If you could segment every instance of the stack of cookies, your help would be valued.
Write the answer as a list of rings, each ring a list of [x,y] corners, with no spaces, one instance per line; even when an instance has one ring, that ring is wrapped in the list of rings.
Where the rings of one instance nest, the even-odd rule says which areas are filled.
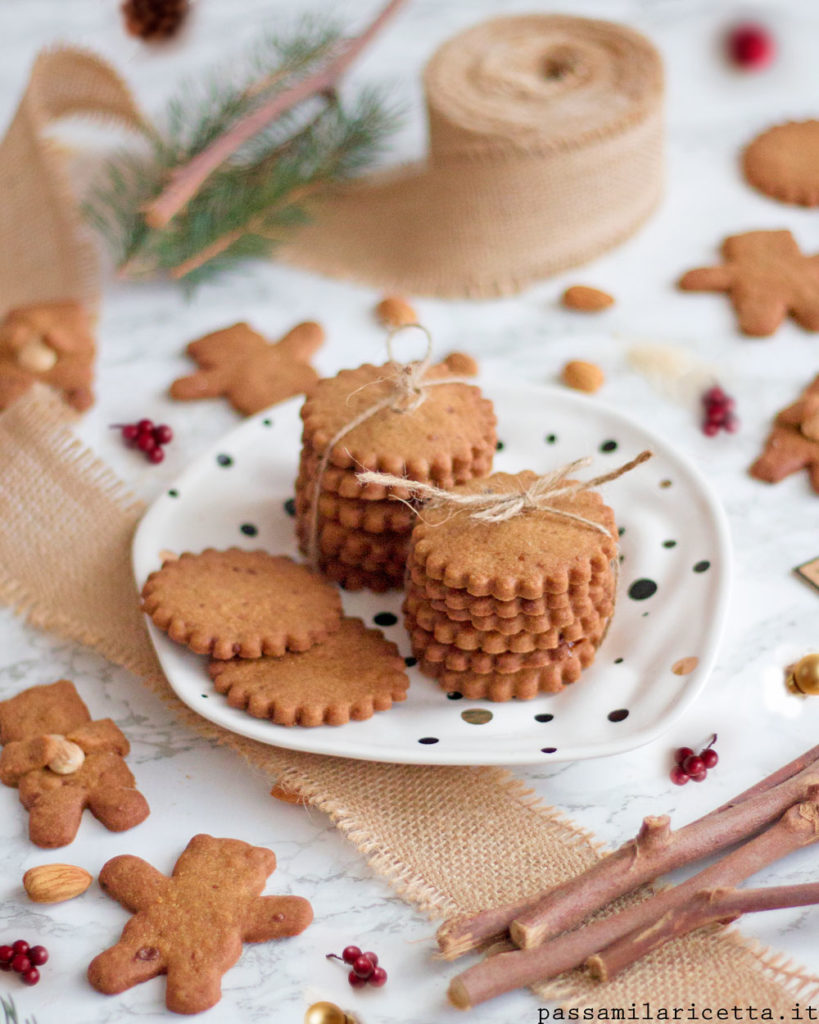
[[[556,494],[547,507],[524,509],[498,523],[475,518],[471,510],[451,503],[427,507],[413,531],[408,559],[408,581],[403,613],[421,671],[438,681],[443,689],[495,701],[531,698],[542,692],[556,692],[576,680],[592,662],[614,609],[618,532],[612,511],[592,489]],[[457,495],[525,493],[538,478],[528,471],[515,475],[501,473],[454,488]],[[567,513],[601,525],[601,530],[560,513]]]
[[[365,365],[319,381],[302,408],[303,429],[301,458],[296,488],[296,527],[301,548],[325,575],[350,590],[366,588],[378,591],[402,587],[410,535],[415,521],[414,509],[394,498],[411,499],[408,489],[360,483],[356,475],[364,470],[378,471],[446,488],[489,474],[496,445],[496,419],[492,405],[477,387],[458,381],[422,386],[421,393],[408,394],[397,386],[398,364],[382,366]],[[423,383],[450,378],[453,372],[447,365],[428,368]]]
[[[211,658],[209,668],[217,692],[226,695],[229,705],[281,725],[338,725],[367,718],[405,699],[408,683],[405,665],[396,645],[385,639],[381,631],[367,628],[360,619],[343,617],[338,590],[325,579],[287,557],[233,548],[223,551],[211,549],[166,560],[158,571],[151,573],[142,589],[142,607],[158,628],[165,630],[171,639]]]

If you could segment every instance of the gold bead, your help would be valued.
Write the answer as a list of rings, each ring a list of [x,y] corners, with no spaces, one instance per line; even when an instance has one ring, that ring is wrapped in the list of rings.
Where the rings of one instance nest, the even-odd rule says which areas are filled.
[[[309,1007],[305,1015],[304,1024],[356,1024],[355,1020],[349,1016],[335,1004],[327,1001],[321,1001]]]
[[[819,695],[819,653],[813,653],[803,657],[794,665],[790,679],[795,689],[799,692],[806,695]]]

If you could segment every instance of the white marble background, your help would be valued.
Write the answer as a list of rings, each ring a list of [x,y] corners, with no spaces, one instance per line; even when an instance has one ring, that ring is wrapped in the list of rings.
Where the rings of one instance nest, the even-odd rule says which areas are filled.
[[[668,70],[669,175],[667,197],[660,211],[635,239],[591,265],[539,285],[517,298],[483,303],[418,301],[442,353],[458,346],[475,354],[489,373],[551,383],[567,356],[594,359],[609,375],[602,398],[638,414],[695,459],[723,500],[730,519],[736,558],[735,589],[721,655],[703,697],[665,737],[646,748],[613,758],[520,772],[540,795],[613,844],[627,838],[645,813],[671,812],[676,824],[691,820],[814,743],[819,721],[819,702],[784,700],[778,669],[795,655],[819,646],[819,596],[790,575],[791,567],[819,554],[819,503],[802,475],[770,489],[745,476],[773,415],[819,370],[818,339],[789,324],[768,340],[748,341],[737,334],[729,304],[721,297],[678,294],[672,284],[681,271],[710,261],[723,234],[755,228],[788,226],[808,252],[819,249],[819,214],[769,201],[742,184],[737,165],[738,150],[757,130],[782,119],[816,116],[819,102],[819,8],[810,0],[783,0],[753,7],[712,0],[577,0],[561,7],[539,0],[413,0],[356,68],[356,78],[387,80],[410,105],[410,117],[395,149],[395,159],[420,154],[425,139],[418,71],[437,43],[482,17],[513,11],[553,9],[620,19],[647,33],[662,50]],[[37,988],[25,990],[12,975],[0,975],[0,993],[13,995],[20,1013],[43,1024],[167,1019],[160,980],[110,999],[91,991],[83,976],[89,959],[116,938],[126,914],[94,886],[81,900],[54,907],[33,906],[21,893],[21,873],[34,864],[63,859],[96,870],[114,853],[135,852],[167,871],[192,833],[204,830],[271,845],[280,861],[269,890],[299,893],[313,901],[317,922],[298,940],[248,948],[225,980],[224,998],[203,1020],[300,1023],[310,1002],[329,998],[353,1010],[365,1024],[466,1020],[444,1002],[447,980],[458,968],[431,960],[433,927],[372,874],[359,854],[316,812],[279,804],[267,797],[269,783],[232,755],[184,729],[133,679],[87,651],[25,627],[10,612],[0,610],[0,696],[66,675],[77,682],[96,716],[113,716],[132,741],[131,763],[154,811],[145,825],[116,836],[86,817],[76,843],[56,856],[29,845],[15,791],[0,790],[0,943],[22,937],[47,944],[53,955]],[[302,318],[322,318],[330,336],[317,361],[325,373],[382,355],[382,334],[370,318],[375,292],[275,266],[257,263],[200,290],[190,302],[173,286],[107,284],[99,333],[98,402],[80,428],[81,435],[146,500],[159,493],[194,457],[237,420],[219,402],[180,408],[164,398],[168,383],[188,368],[181,349],[195,335],[244,317],[274,337]],[[174,84],[307,7],[307,0],[199,0],[193,29],[181,45],[151,53],[121,32],[116,0],[1,0],[0,10],[0,123],[10,118],[36,50],[57,40],[91,46],[118,64],[148,111],[157,111]],[[702,437],[694,410],[670,403],[625,365],[624,350],[632,338],[679,343],[718,366],[722,381],[736,396],[744,427],[737,436]],[[780,41],[779,59],[766,73],[742,76],[724,65],[717,42],[723,24],[748,13],[767,20]],[[742,928],[819,972],[818,909],[761,914]],[[145,415],[172,423],[178,435],[163,465],[154,468],[121,447],[107,423]],[[669,751],[679,743],[693,744],[712,731],[720,732],[721,763],[704,785],[676,789],[668,780]],[[322,956],[353,941],[378,951],[391,976],[384,990],[353,993],[340,969]],[[563,287],[578,280],[610,289],[619,299],[613,310],[594,320],[562,312],[555,303]],[[537,1001],[525,991],[469,1012],[473,1024],[537,1021]],[[815,880],[817,853],[808,849],[767,871],[760,881],[780,883]],[[349,0],[334,6],[345,19],[363,21],[375,4]]]

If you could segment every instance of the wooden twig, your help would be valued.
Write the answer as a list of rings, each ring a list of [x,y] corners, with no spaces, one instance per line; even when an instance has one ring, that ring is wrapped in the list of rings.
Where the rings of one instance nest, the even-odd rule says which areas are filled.
[[[390,0],[363,33],[351,40],[319,70],[265,101],[226,131],[186,164],[174,170],[161,194],[147,204],[144,210],[145,221],[151,228],[163,228],[183,209],[209,176],[247,142],[255,136],[272,121],[304,100],[333,89],[340,78],[361,52],[406,0]]]
[[[648,927],[628,934],[588,959],[586,963],[592,976],[601,981],[608,981],[641,958],[672,940],[710,924],[728,924],[746,913],[819,904],[819,883],[744,890],[729,888],[705,889],[695,893],[689,904],[668,911]]]
[[[534,948],[503,953],[488,958],[458,975],[450,983],[448,995],[452,1004],[459,1009],[466,1009],[513,989],[545,981],[582,964],[589,958],[622,937],[647,926],[669,911],[687,904],[695,893],[703,889],[735,885],[792,851],[819,840],[819,810],[815,795],[813,800],[792,806],[772,825],[759,835],[680,885],[663,891],[625,910],[577,929]]]
[[[513,941],[522,948],[529,948],[562,931],[575,927],[588,916],[615,899],[668,871],[722,850],[754,834],[796,802],[805,799],[812,784],[819,784],[819,748],[815,748],[768,778],[781,780],[772,786],[765,780],[732,800],[717,812],[713,812],[676,831],[670,831],[666,817],[646,817],[638,835],[579,875],[529,898],[476,915],[451,919],[443,924],[437,934],[439,948],[444,958],[451,959],[500,939],[508,929]]]

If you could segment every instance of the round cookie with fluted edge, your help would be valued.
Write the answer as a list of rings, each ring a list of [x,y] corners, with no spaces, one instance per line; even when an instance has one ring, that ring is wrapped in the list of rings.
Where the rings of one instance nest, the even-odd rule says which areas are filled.
[[[423,402],[413,409],[395,390],[394,377],[401,371],[395,363],[380,366],[366,364],[355,369],[342,370],[337,376],[320,380],[302,407],[303,443],[317,453],[323,453],[343,428],[379,402],[390,400],[386,406],[347,432],[331,449],[329,463],[339,469],[374,470],[412,478],[417,481],[439,481],[469,470],[478,458],[494,452],[496,443],[496,417],[491,403],[476,386],[459,382],[436,384],[425,389]],[[425,380],[434,381],[453,376],[447,366],[433,366],[426,371]]]
[[[211,661],[210,673],[217,691],[226,695],[230,705],[283,726],[341,725],[351,720],[365,720],[405,699],[409,683],[404,662],[395,644],[385,639],[381,631],[367,628],[359,618],[344,618],[339,629],[323,643],[303,653],[287,654],[279,658],[266,657],[253,660]]]
[[[477,674],[506,674],[526,668],[541,668],[547,665],[570,657],[575,646],[588,641],[596,647],[602,638],[607,622],[603,621],[596,627],[595,633],[574,641],[564,640],[553,646],[546,648],[536,647],[527,651],[519,652],[507,650],[494,653],[481,649],[462,649],[453,644],[438,642],[433,633],[418,626],[411,617],[405,615],[405,626],[409,631],[413,656],[429,663],[442,663],[448,670],[473,672]]]
[[[350,530],[334,520],[320,521],[318,528],[318,549],[322,554],[353,564],[358,564],[357,560],[369,559],[381,562],[398,561],[404,564],[409,541],[408,533],[393,533],[367,534],[362,531]],[[296,526],[297,538],[306,545],[309,537],[310,523],[304,519],[298,519]]]
[[[494,616],[508,618],[520,616],[547,616],[558,624],[571,621],[572,613],[586,611],[612,595],[616,588],[616,570],[611,567],[607,572],[596,574],[585,584],[573,587],[560,593],[544,593],[540,598],[530,599],[516,597],[509,600],[499,600],[492,596],[476,597],[466,590],[448,587],[439,581],[429,578],[421,568],[410,559],[408,563],[408,581],[450,616],[456,618],[456,613],[464,612],[464,617]]]
[[[800,122],[789,122],[776,125],[760,134],[748,145],[743,154],[743,171],[748,182],[764,193],[783,202],[811,207],[819,205],[819,120],[808,120]]]
[[[580,617],[561,627],[546,625],[542,628],[524,628],[513,632],[477,628],[470,623],[454,622],[432,608],[425,602],[409,591],[403,605],[406,626],[412,632],[417,626],[433,636],[435,641],[441,644],[450,645],[466,651],[479,650],[492,654],[508,652],[525,653],[538,649],[555,648],[565,641],[573,642],[601,632],[614,610],[611,603]],[[543,625],[537,620],[536,626]]]
[[[322,520],[337,522],[345,528],[375,534],[400,532],[409,534],[418,516],[413,508],[401,502],[392,500],[380,501],[367,501],[351,498],[345,498],[321,490],[318,501],[318,512]],[[313,483],[304,484],[300,477],[295,484],[295,504],[297,517],[308,517],[312,513]]]
[[[264,655],[280,656],[287,651],[305,651],[339,628],[342,613],[340,597],[336,589],[320,576],[287,556],[273,555],[261,550],[249,551],[237,548],[218,550],[210,548],[197,554],[186,552],[177,559],[165,561],[160,569],[150,574],[142,588],[142,609],[171,639],[199,653],[223,660],[235,657],[258,658]]]
[[[579,679],[584,669],[591,665],[596,654],[594,645],[588,641],[580,641],[573,649],[569,657],[549,662],[539,667],[526,667],[512,673],[481,673],[448,669],[443,663],[419,659],[419,668],[424,675],[437,680],[439,687],[448,692],[458,692],[468,699],[487,699],[494,702],[504,702],[514,698],[524,700],[531,699],[543,693],[555,693]]]
[[[410,558],[427,577],[477,597],[488,596],[504,601],[519,597],[534,600],[549,592],[561,593],[610,571],[610,563],[617,554],[617,529],[613,513],[596,491],[588,490],[553,497],[552,507],[600,524],[604,532],[546,509],[530,509],[501,522],[487,522],[471,517],[468,511],[451,503],[428,508],[413,531]],[[455,489],[458,494],[505,494],[526,490],[539,478],[533,471],[516,474],[497,473],[488,478],[468,482]]]

